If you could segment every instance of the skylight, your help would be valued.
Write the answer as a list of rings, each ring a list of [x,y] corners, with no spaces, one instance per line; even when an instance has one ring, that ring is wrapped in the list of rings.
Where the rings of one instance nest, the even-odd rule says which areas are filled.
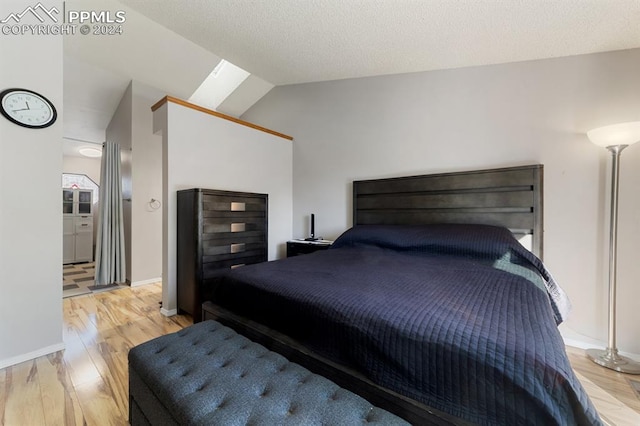
[[[249,77],[250,73],[235,65],[223,59],[218,63],[214,69],[189,99],[189,102],[211,109],[216,110],[219,105]]]

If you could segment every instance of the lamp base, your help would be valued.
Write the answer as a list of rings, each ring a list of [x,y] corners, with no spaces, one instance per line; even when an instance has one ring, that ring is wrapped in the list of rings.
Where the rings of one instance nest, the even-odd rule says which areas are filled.
[[[606,348],[606,350],[594,349],[588,349],[586,352],[587,356],[595,363],[607,368],[620,372],[630,374],[640,374],[640,363],[626,357],[619,355],[617,349]]]

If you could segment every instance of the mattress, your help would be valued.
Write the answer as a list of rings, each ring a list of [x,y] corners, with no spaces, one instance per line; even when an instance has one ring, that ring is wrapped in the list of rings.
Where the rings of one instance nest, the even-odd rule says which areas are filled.
[[[522,247],[507,229],[480,225],[431,225],[427,226],[357,226],[346,232],[326,251],[235,269],[224,276],[213,297],[216,304],[288,335],[321,355],[357,370],[377,384],[462,419],[478,424],[563,424],[601,424],[596,411],[572,370],[557,326],[568,313],[569,302],[540,260]]]

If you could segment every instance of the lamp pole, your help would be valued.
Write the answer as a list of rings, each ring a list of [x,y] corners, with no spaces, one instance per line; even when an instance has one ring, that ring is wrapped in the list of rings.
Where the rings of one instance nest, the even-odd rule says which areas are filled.
[[[614,145],[606,147],[612,154],[610,221],[609,262],[609,296],[608,329],[608,345],[605,350],[595,349],[588,349],[586,352],[588,357],[596,363],[607,368],[624,373],[635,374],[640,374],[640,363],[620,355],[616,346],[616,291],[617,269],[617,230],[618,208],[619,176],[619,165],[621,152],[629,145]]]

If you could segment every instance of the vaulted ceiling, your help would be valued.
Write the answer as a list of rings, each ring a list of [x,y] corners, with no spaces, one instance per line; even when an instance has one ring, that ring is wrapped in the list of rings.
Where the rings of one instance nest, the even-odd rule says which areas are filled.
[[[125,10],[127,19],[121,36],[65,36],[65,136],[81,139],[99,139],[129,81],[135,79],[175,96],[188,99],[222,58],[244,69],[264,83],[278,85],[493,64],[573,55],[640,47],[640,0],[316,0],[312,1],[290,0],[122,0],[118,2],[106,0],[90,3],[105,10]],[[247,97],[248,86],[237,92]],[[80,0],[70,0],[66,3],[80,5]],[[246,100],[240,112],[248,107]]]

